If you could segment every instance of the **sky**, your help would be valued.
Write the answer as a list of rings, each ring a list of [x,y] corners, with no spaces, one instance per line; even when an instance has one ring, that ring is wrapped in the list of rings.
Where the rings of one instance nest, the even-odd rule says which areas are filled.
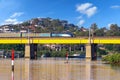
[[[88,28],[92,25],[91,24],[95,23],[99,26],[97,27],[109,27],[111,23],[112,24],[118,24],[119,27],[120,25],[120,0],[0,0],[0,25],[7,24],[16,24],[21,23],[24,21],[30,20],[32,18],[41,17],[39,18],[44,18],[49,17],[55,19],[66,20],[70,23],[72,23],[79,26],[79,27],[83,26],[87,28]]]

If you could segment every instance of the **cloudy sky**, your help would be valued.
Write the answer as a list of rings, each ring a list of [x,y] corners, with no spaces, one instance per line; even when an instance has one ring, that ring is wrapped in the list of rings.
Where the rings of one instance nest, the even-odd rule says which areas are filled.
[[[66,20],[70,23],[72,23],[79,26],[83,26],[87,28],[93,23],[95,23],[100,27],[109,27],[107,26],[113,23],[114,24],[118,24],[120,27],[120,0],[0,0],[0,25],[7,24],[15,24],[20,23],[24,21],[28,20],[32,18],[39,17],[50,17],[55,19]]]

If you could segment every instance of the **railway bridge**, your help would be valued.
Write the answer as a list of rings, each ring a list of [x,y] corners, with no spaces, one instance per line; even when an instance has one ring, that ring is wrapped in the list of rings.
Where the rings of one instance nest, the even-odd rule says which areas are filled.
[[[29,58],[30,60],[30,56],[34,54],[36,51],[37,44],[85,44],[86,48],[86,58],[92,59],[90,60],[96,59],[96,48],[97,44],[120,44],[120,37],[94,37],[94,40],[93,38],[85,37],[70,37],[68,38],[58,37],[40,38],[41,37],[37,38],[36,37],[34,38],[35,37],[30,38],[29,36],[29,38],[25,38],[19,37],[15,38],[11,37],[7,38],[8,37],[4,38],[6,37],[2,38],[1,36],[0,40],[0,44],[25,44],[25,58]]]

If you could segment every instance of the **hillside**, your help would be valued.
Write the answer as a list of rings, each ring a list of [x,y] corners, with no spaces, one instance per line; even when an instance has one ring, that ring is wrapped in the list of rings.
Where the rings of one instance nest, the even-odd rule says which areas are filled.
[[[79,27],[73,24],[69,24],[68,21],[64,20],[55,19],[49,18],[33,18],[33,19],[25,21],[24,22],[20,24],[13,25],[9,24],[11,25],[4,25],[0,27],[2,27],[7,26],[13,28],[15,32],[19,32],[21,30],[26,30],[27,32],[28,28],[31,32],[73,32],[77,30],[78,28]]]
[[[79,27],[75,25],[70,23],[66,20],[53,19],[48,17],[49,18],[35,18],[22,22],[24,23],[14,25],[10,24],[8,25],[4,25],[0,26],[0,32],[28,32],[29,29],[29,32],[45,33],[51,33],[49,32],[58,33],[72,33],[76,35],[74,36],[87,36],[89,35],[89,31],[88,29],[83,27],[79,28]],[[110,29],[108,29],[105,27],[101,27],[99,28],[96,23],[94,23],[90,25],[91,35],[98,36],[120,36],[120,27],[116,24],[112,24],[110,25]]]

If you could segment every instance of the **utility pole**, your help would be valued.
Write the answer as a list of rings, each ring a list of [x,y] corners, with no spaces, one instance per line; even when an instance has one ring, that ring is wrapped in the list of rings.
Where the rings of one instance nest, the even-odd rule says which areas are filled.
[[[91,44],[91,28],[89,28],[89,44]]]
[[[30,44],[30,40],[29,33],[29,27],[28,29],[28,44]]]

